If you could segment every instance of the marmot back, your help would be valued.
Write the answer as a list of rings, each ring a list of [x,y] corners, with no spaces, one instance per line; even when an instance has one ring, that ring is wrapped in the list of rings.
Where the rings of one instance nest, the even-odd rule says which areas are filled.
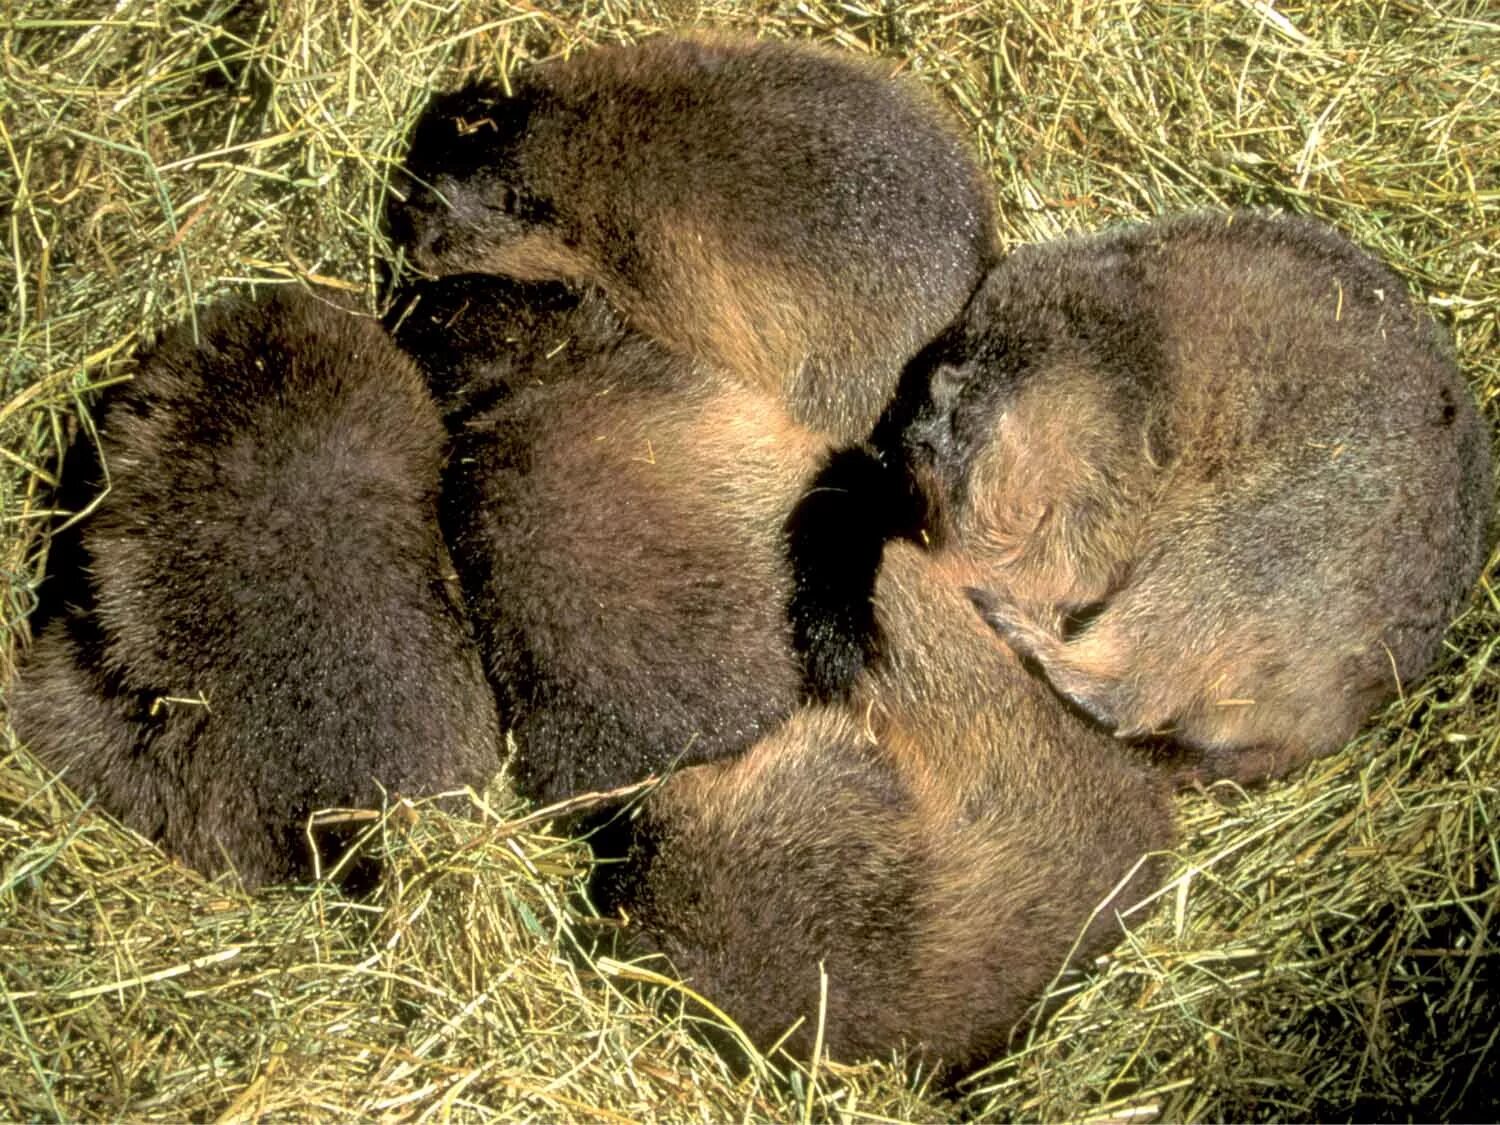
[[[915,84],[893,79],[873,64],[798,44],[659,38],[631,47],[604,48],[534,66],[515,77],[511,96],[483,84],[436,97],[415,128],[407,161],[409,179],[391,205],[392,229],[410,259],[430,273],[491,272],[527,279],[573,279],[600,285],[636,329],[780,397],[797,421],[846,440],[863,438],[891,394],[902,364],[956,315],[994,256],[991,193],[968,147],[939,107]]]
[[[802,1020],[786,1043],[806,1056],[818,1034],[834,1058],[885,1057],[904,1046],[951,1070],[968,1068],[1005,1050],[1010,1034],[1065,965],[1084,965],[1119,941],[1118,915],[1157,888],[1166,868],[1158,853],[1174,840],[1171,805],[1158,773],[1114,749],[1108,737],[1068,710],[979,620],[963,591],[975,575],[956,554],[934,559],[906,542],[890,545],[875,590],[885,647],[843,704],[809,706],[739,759],[682,770],[631,812],[603,825],[592,840],[601,862],[592,890],[601,910],[623,909],[627,930],[644,949],[664,953],[689,986],[729,1014],[762,1050]],[[820,966],[827,974],[827,1008],[820,1028]]]
[[[69,585],[70,607],[48,619],[8,696],[9,711],[20,739],[79,791],[197,868],[211,873],[233,866],[249,885],[301,876],[311,868],[305,833],[307,816],[322,807],[379,805],[382,788],[411,796],[484,783],[499,767],[495,706],[459,605],[447,588],[450,565],[438,531],[436,505],[444,432],[419,374],[375,323],[291,291],[258,300],[230,299],[199,314],[199,344],[184,325],[143,358],[136,378],[107,402],[98,428],[110,488],[79,532],[80,570],[48,579]]]
[[[772,397],[681,359],[613,322],[599,294],[550,294],[494,278],[470,277],[432,282],[397,337],[440,379],[455,368],[436,323],[452,323],[464,334],[467,399],[444,484],[443,520],[504,721],[517,737],[516,783],[524,794],[545,801],[631,782],[657,772],[742,751],[783,721],[799,699],[801,677],[784,611],[790,584],[781,527],[828,443],[791,421]]]
[[[910,463],[939,501],[934,533],[964,546],[987,572],[975,597],[993,623],[1063,694],[1123,736],[1165,735],[1202,752],[1204,773],[1247,781],[1275,774],[1345,744],[1372,710],[1419,677],[1437,657],[1443,630],[1464,604],[1482,563],[1492,495],[1487,432],[1435,326],[1389,271],[1326,227],[1306,220],[1235,214],[1191,216],[1018,251],[992,272],[955,328],[925,353],[907,377],[921,404],[901,437]]]

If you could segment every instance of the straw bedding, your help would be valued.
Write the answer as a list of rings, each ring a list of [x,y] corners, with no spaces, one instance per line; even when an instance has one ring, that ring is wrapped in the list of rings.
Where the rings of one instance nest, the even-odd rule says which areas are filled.
[[[1265,790],[1184,796],[1177,874],[1122,947],[1084,977],[1058,981],[1054,1017],[1023,1035],[1011,1056],[946,1092],[894,1063],[798,1066],[776,1057],[734,1072],[696,1038],[674,990],[627,987],[649,970],[585,959],[580,939],[598,927],[572,896],[588,854],[495,786],[465,818],[401,804],[368,821],[367,847],[387,856],[385,879],[372,899],[349,901],[325,884],[247,896],[228,881],[207,883],[78,801],[8,736],[0,749],[0,1117],[234,1119],[262,1117],[941,1119],[1491,1118],[1500,1112],[1500,1032],[1494,1023],[1500,932],[1500,612],[1493,559],[1435,674],[1406,690],[1349,749]],[[0,272],[0,491],[7,675],[25,641],[60,448],[89,423],[89,390],[129,376],[134,350],[201,302],[246,283],[336,286],[373,305],[388,251],[377,222],[388,172],[428,91],[471,74],[699,23],[898,57],[960,115],[996,179],[1001,237],[1009,244],[1195,206],[1264,205],[1322,216],[1392,263],[1447,326],[1487,419],[1500,411],[1500,20],[1483,0],[1424,3],[910,3],[507,4],[498,0],[288,0],[284,3],[17,0],[0,13],[0,191],[5,269]]]

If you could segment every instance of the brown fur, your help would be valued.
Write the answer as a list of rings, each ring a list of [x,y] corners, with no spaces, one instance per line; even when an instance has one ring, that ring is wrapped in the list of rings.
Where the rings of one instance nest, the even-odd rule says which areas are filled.
[[[780,528],[828,443],[794,422],[774,398],[691,364],[612,322],[597,293],[547,303],[537,289],[477,276],[430,285],[415,317],[437,317],[464,341],[460,375],[442,341],[420,318],[398,336],[441,381],[462,383],[463,414],[445,484],[443,518],[505,721],[517,737],[516,782],[525,794],[545,801],[623,784],[672,767],[740,752],[779,724],[797,703],[801,683],[784,609],[790,584]]]
[[[1250,782],[1344,745],[1372,710],[1422,674],[1437,656],[1443,630],[1464,603],[1482,562],[1491,494],[1487,434],[1434,326],[1391,273],[1325,227],[1303,220],[1236,214],[1192,216],[1019,251],[991,274],[956,327],[914,367],[928,382],[928,402],[904,435],[909,455],[940,497],[938,530],[973,553],[985,571],[976,599],[994,624],[1065,695],[1126,737],[1165,734],[1202,752],[1202,774]]]
[[[802,45],[661,38],[627,48],[605,48],[538,65],[517,75],[511,95],[479,85],[435,98],[415,130],[407,163],[411,181],[391,207],[393,232],[419,267],[437,273],[494,272],[529,280],[570,279],[599,284],[638,330],[780,396],[798,421],[843,439],[863,438],[888,398],[904,361],[953,318],[994,256],[990,192],[964,141],[923,91],[866,63]]]
[[[206,873],[234,867],[249,885],[304,875],[310,868],[304,825],[313,810],[340,806],[379,807],[382,788],[414,796],[484,782],[499,766],[495,705],[460,610],[446,588],[451,568],[437,528],[436,500],[444,434],[420,375],[375,324],[303,294],[288,291],[258,301],[230,300],[200,314],[198,345],[186,326],[144,357],[137,375],[101,412],[100,446],[112,487],[82,525],[67,568],[48,578],[55,606],[7,699],[14,728],[39,758],[128,824]]]
[[[875,603],[887,646],[842,705],[808,707],[738,760],[691,768],[674,776],[627,819],[604,826],[595,838],[602,864],[594,888],[601,907],[623,910],[629,932],[645,947],[665,953],[690,986],[727,1012],[763,1050],[801,1019],[788,1043],[805,1055],[819,1030],[820,967],[828,975],[823,1041],[835,1059],[879,1056],[904,1046],[956,1068],[996,1055],[1056,973],[1100,955],[1119,939],[1116,914],[1156,888],[1164,869],[1160,859],[1143,859],[1173,841],[1170,803],[1156,774],[1112,750],[1108,738],[1068,710],[982,625],[963,592],[976,575],[958,556],[929,557],[907,543],[893,543],[878,578]]]

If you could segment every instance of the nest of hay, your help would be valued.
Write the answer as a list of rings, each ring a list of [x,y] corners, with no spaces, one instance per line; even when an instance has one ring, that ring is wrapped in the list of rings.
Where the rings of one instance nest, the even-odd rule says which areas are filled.
[[[467,1117],[1044,1119],[1490,1118],[1500,1112],[1500,1035],[1493,1018],[1500,972],[1500,628],[1493,558],[1472,608],[1450,633],[1446,657],[1346,751],[1264,791],[1184,797],[1178,874],[1117,953],[1058,989],[1051,1020],[1022,1033],[1011,1056],[941,1094],[893,1062],[803,1068],[775,1058],[734,1071],[695,1037],[678,994],[622,988],[639,970],[585,959],[578,936],[593,926],[573,896],[588,853],[497,793],[464,818],[402,805],[371,821],[367,846],[386,856],[386,876],[373,897],[352,902],[324,884],[247,896],[228,881],[206,882],[77,800],[7,735],[0,747],[0,1117],[17,1118]],[[14,666],[43,566],[59,450],[89,423],[89,391],[124,377],[142,340],[216,294],[251,283],[335,286],[374,302],[387,250],[378,222],[388,172],[427,93],[479,70],[498,74],[534,59],[696,24],[819,41],[899,59],[959,113],[996,177],[1001,235],[1011,243],[1194,206],[1265,205],[1322,216],[1392,263],[1447,326],[1487,419],[1500,413],[1500,24],[1485,1],[1052,5],[1038,0],[920,3],[565,3],[191,0],[17,0],[0,15],[0,172],[5,270],[0,276],[0,511],[6,599],[0,673]]]

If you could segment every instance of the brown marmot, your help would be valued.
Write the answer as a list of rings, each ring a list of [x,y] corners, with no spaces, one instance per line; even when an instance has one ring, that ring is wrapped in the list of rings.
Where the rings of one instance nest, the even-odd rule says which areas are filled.
[[[1174,841],[1171,805],[1161,773],[1119,751],[1108,736],[1064,705],[981,621],[963,592],[978,576],[957,552],[932,557],[906,542],[888,546],[874,594],[884,646],[843,703],[809,706],[739,759],[686,769],[595,832],[594,901],[604,911],[621,910],[639,947],[664,953],[689,987],[731,1016],[759,1049],[766,1049],[801,1020],[786,1042],[805,1057],[818,1036],[836,1059],[882,1057],[905,1046],[948,1069],[966,1068],[999,1054],[1051,980],[1068,965],[1083,965],[1115,945],[1121,933],[1116,916],[1155,890],[1166,870],[1160,852]],[[827,1004],[820,1021],[820,970],[827,975]]]
[[[1420,677],[1438,656],[1443,630],[1465,603],[1484,558],[1492,495],[1488,433],[1435,325],[1390,271],[1326,226],[1304,219],[1235,213],[1192,215],[1019,250],[992,271],[957,325],[914,363],[905,385],[920,388],[900,430],[905,456],[937,502],[930,534],[963,546],[980,564],[976,600],[992,623],[1061,693],[1122,736],[1165,735],[1202,753],[1200,775],[1249,781],[1274,775],[1344,744],[1375,708]]]
[[[430,273],[489,272],[530,280],[569,279],[600,285],[632,326],[683,354],[706,361],[778,396],[798,422],[845,440],[863,439],[889,397],[903,363],[955,316],[995,255],[991,191],[968,146],[938,105],[915,83],[893,79],[880,65],[796,43],[658,38],[630,47],[603,48],[533,66],[514,77],[510,94],[484,83],[435,97],[415,127],[402,179],[390,207],[392,231],[411,261]]]
[[[802,677],[786,615],[791,582],[781,526],[828,448],[827,440],[792,421],[776,398],[672,354],[615,321],[600,294],[469,275],[422,284],[395,312],[397,339],[448,393],[451,417],[458,417],[444,488],[442,519],[505,724],[516,734],[515,781],[520,791],[543,802],[632,782],[657,772],[742,751],[780,724],[800,699]]]
[[[45,622],[7,698],[14,729],[41,760],[108,811],[205,873],[234,868],[248,885],[300,877],[312,868],[305,827],[309,814],[324,807],[379,807],[384,792],[419,795],[484,783],[499,767],[496,707],[456,597],[446,590],[451,571],[436,519],[444,430],[419,373],[376,323],[302,293],[287,290],[259,299],[230,299],[199,314],[197,330],[174,330],[142,359],[136,377],[106,402],[97,431],[110,488],[82,523],[69,559],[78,569],[52,575],[49,600],[69,602]]]

